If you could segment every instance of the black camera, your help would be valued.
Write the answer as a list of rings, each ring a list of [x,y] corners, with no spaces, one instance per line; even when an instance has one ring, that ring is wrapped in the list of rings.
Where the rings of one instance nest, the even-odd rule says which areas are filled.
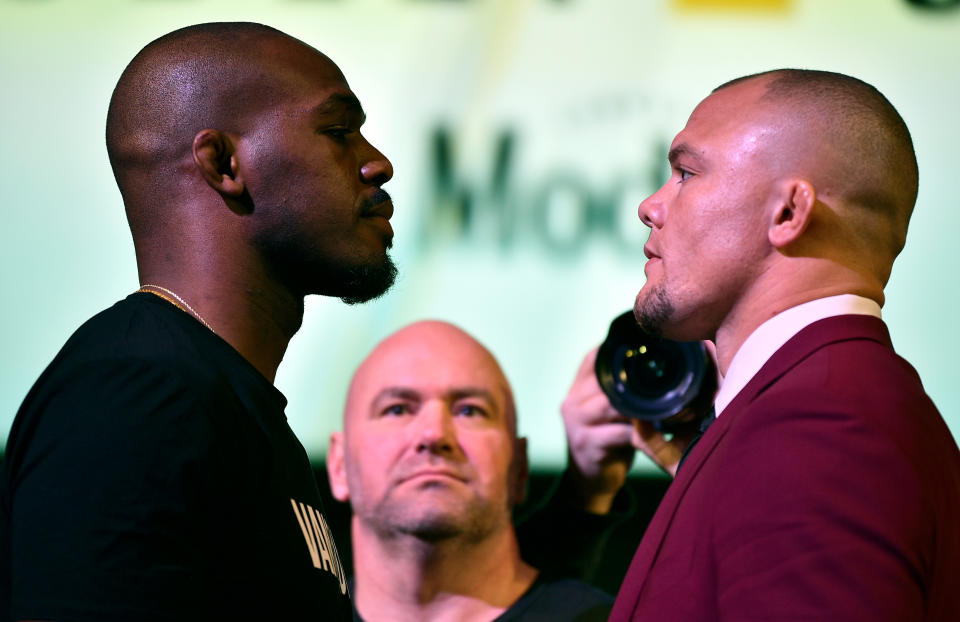
[[[595,365],[595,372],[600,385],[615,409],[624,415],[652,423],[658,429],[668,431],[700,418],[711,406],[716,388],[716,373],[714,364],[702,342],[680,342],[658,338],[647,334],[638,325],[631,310],[612,320],[607,338],[599,348]]]

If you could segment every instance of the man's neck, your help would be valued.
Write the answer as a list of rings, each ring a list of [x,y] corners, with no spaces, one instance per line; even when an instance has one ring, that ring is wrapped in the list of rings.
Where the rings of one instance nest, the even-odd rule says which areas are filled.
[[[740,391],[744,388],[778,350],[806,327],[823,319],[843,315],[866,315],[881,318],[881,309],[876,301],[856,295],[844,294],[815,299],[787,309],[762,324],[750,334],[737,351],[729,366],[714,400],[715,414],[719,417]]]
[[[746,339],[763,323],[786,310],[814,300],[845,294],[853,294],[874,300],[882,306],[884,298],[882,286],[840,266],[828,265],[831,270],[812,270],[804,274],[777,275],[776,271],[770,271],[741,296],[737,303],[726,316],[715,335],[719,370],[725,376],[731,362]]]
[[[413,536],[403,535],[381,539],[354,517],[355,604],[365,622],[442,621],[491,621],[507,609],[526,592],[536,579],[537,571],[520,559],[514,531],[512,526],[478,542],[467,542],[459,538],[452,538],[439,543],[426,542]]]
[[[302,324],[303,310],[303,299],[292,295],[284,289],[273,283],[257,283],[250,279],[230,279],[229,274],[208,278],[201,274],[187,276],[182,272],[153,272],[143,271],[140,278],[143,285],[150,284],[172,292],[215,333],[233,347],[265,377],[273,383],[276,373],[290,340]]]

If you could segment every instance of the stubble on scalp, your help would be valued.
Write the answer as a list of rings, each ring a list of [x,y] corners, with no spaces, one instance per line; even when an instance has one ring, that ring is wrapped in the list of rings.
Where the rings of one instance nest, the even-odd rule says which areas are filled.
[[[663,338],[663,327],[673,315],[676,309],[662,286],[658,286],[646,295],[638,295],[634,307],[634,316],[641,329],[649,335],[659,338]]]

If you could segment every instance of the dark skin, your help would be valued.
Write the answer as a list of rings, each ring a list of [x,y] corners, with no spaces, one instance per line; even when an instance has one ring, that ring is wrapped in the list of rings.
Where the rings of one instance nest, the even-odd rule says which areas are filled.
[[[380,186],[392,177],[392,164],[359,133],[364,111],[338,68],[323,54],[297,40],[264,26],[226,25],[223,32],[189,34],[146,48],[129,67],[116,89],[108,119],[107,144],[132,228],[141,284],[155,284],[176,292],[206,323],[272,382],[289,342],[302,323],[304,295],[317,294],[364,299],[373,296],[357,274],[382,274],[390,264],[386,253],[393,236],[388,220],[394,208]]]

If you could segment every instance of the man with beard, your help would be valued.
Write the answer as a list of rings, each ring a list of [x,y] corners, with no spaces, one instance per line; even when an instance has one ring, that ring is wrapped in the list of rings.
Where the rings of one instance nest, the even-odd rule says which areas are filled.
[[[109,105],[106,133],[108,151],[133,236],[140,281],[137,291],[87,322],[72,336],[26,397],[10,433],[0,484],[0,618],[79,620],[297,619],[348,620],[352,616],[346,580],[323,516],[320,498],[306,454],[284,420],[285,397],[271,384],[289,341],[301,325],[305,295],[320,294],[358,303],[384,293],[396,274],[390,259],[392,203],[381,187],[392,175],[391,163],[359,133],[365,113],[336,65],[317,50],[272,28],[247,22],[194,25],[168,34],[147,45],[124,70]]]
[[[333,496],[351,503],[355,603],[359,616],[368,622],[449,620],[470,621],[551,620],[606,620],[611,598],[579,581],[548,576],[522,561],[510,511],[523,498],[527,472],[525,439],[517,437],[512,390],[493,356],[476,340],[450,324],[428,320],[408,326],[382,341],[359,366],[350,387],[345,408],[343,433],[333,433],[327,462]],[[553,545],[565,547],[563,539]]]
[[[714,339],[723,380],[715,401],[716,420],[688,452],[643,539],[617,598],[611,620],[871,620],[960,620],[955,578],[960,575],[960,451],[912,367],[895,353],[880,311],[894,259],[903,247],[918,188],[917,165],[909,132],[899,114],[875,88],[852,77],[823,71],[777,70],[735,80],[718,88],[696,108],[670,148],[671,179],[640,205],[639,216],[652,231],[645,247],[647,281],[636,299],[635,314],[642,328],[678,340]],[[669,470],[680,454],[667,452],[661,439],[651,453]],[[639,436],[656,439],[648,429]]]

